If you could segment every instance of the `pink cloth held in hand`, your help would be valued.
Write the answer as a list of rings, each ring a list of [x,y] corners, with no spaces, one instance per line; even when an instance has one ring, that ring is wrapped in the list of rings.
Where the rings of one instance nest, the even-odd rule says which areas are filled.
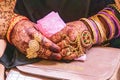
[[[35,24],[35,28],[39,31],[45,36],[49,38],[50,37],[54,34],[56,33],[65,27],[66,25],[62,19],[60,18],[59,14],[53,11],[41,19],[38,20],[36,26]],[[75,59],[75,60],[80,61],[78,60],[82,61],[85,61],[86,59],[86,54],[80,57]]]
[[[65,27],[66,25],[63,20],[62,20],[58,14],[58,13],[52,11],[52,12],[48,14],[48,15],[41,19],[37,21],[37,24],[35,26],[41,33],[47,37],[51,37],[51,36],[59,31]]]

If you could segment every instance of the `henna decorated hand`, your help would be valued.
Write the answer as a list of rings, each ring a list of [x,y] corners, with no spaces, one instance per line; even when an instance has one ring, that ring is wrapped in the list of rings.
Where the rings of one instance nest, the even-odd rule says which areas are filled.
[[[19,22],[18,22],[13,29],[12,33],[11,34],[11,38],[10,36],[11,41],[14,45],[15,46],[22,52],[26,54],[28,58],[34,58],[38,57],[46,59],[57,59],[61,58],[61,55],[56,53],[60,51],[60,48],[55,44],[45,37],[39,32],[34,28],[34,24],[36,24],[28,20],[23,20]]]
[[[67,23],[66,27],[57,33],[52,36],[51,39],[51,40],[63,49],[61,51],[60,54],[61,55],[63,60],[72,60],[79,57],[84,54],[86,50],[92,46],[92,40],[91,35],[86,26],[80,21],[75,21]]]

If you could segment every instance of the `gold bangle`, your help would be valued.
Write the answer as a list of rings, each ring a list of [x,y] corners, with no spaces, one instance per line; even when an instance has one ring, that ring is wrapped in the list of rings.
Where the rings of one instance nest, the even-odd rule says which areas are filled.
[[[114,22],[118,22],[118,25],[120,25],[120,21],[119,20],[111,10],[105,10],[103,9],[102,11],[107,13],[113,17],[116,21]],[[118,26],[118,30],[120,35],[120,30],[119,32],[120,26]]]
[[[88,28],[88,29],[90,32],[92,36],[93,42],[93,44],[96,44],[99,40],[99,34],[97,30],[98,28],[92,24],[90,20],[86,18],[81,18],[80,21],[84,21],[83,22]]]
[[[89,18],[92,19],[94,21],[98,28],[101,36],[101,40],[100,43],[105,42],[103,41],[107,40],[105,27],[104,26],[103,24],[99,19],[97,15],[95,15]]]
[[[118,24],[120,24],[120,22],[119,20],[111,10],[105,10],[103,9],[102,11],[107,13],[113,17],[114,17],[115,20],[118,22]],[[118,29],[120,29],[120,26],[118,26]],[[118,31],[119,31],[119,30]]]
[[[98,16],[99,18],[99,16],[103,18],[106,22],[108,24],[110,25],[108,25],[110,29],[109,30],[109,36],[107,37],[108,39],[109,40],[113,38],[115,34],[115,28],[114,24],[106,15],[102,14],[97,14]]]
[[[113,12],[109,11],[111,10],[106,10],[102,9],[104,10],[100,10],[107,13],[111,15],[120,23],[120,22]]]
[[[10,41],[11,45],[12,43],[10,39],[10,36],[13,29],[16,24],[22,20],[27,20],[29,19],[23,16],[17,15],[15,15],[10,21],[10,25],[7,32],[6,36],[9,43]]]
[[[90,32],[87,27],[82,21],[79,20],[79,21],[77,21],[77,23],[74,24],[74,23],[73,24],[67,24],[69,26],[69,25],[78,26],[79,28],[78,29],[81,28],[79,32],[80,35],[80,39],[81,37],[89,37],[89,40],[87,40],[86,39],[84,40],[84,38],[83,38],[83,41],[82,41],[83,42],[82,45],[83,45],[83,47],[88,47],[91,46],[93,43],[92,35],[90,34]],[[83,34],[86,36],[83,36]],[[85,33],[87,33],[85,34]],[[85,42],[84,41],[85,41]],[[87,41],[87,42],[86,41]]]
[[[79,20],[78,22],[77,20],[78,24],[76,22],[74,25],[74,23],[70,25],[73,25],[74,27],[79,26],[78,30],[79,32],[78,31],[79,34],[77,36],[75,41],[73,42],[73,41],[69,43],[74,43],[76,44],[76,48],[72,51],[76,50],[78,50],[76,51],[80,54],[78,54],[79,56],[83,54],[84,54],[85,50],[83,49],[87,49],[91,47],[93,43],[92,37],[87,27],[83,22]],[[80,27],[80,31],[79,29]],[[69,24],[68,25],[69,27]],[[72,50],[72,49],[71,48],[71,50]]]
[[[83,45],[83,47],[87,48],[86,47],[90,48],[92,46],[93,42],[92,37],[89,31],[87,29],[85,32],[84,30],[81,34],[81,38],[80,36],[81,40],[81,44]]]

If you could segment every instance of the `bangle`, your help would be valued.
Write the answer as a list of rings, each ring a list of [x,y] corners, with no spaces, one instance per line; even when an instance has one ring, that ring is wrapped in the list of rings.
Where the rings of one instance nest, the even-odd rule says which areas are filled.
[[[78,26],[79,28],[78,29],[80,28],[80,31],[79,30],[80,38],[84,37],[82,43],[84,47],[88,47],[91,46],[93,44],[92,37],[87,27],[82,21],[79,20],[79,21],[77,21],[77,23],[74,23],[72,25],[75,26],[75,27]],[[85,37],[89,37],[88,39],[85,39]],[[85,36],[82,36],[83,33]],[[67,25],[71,25],[71,24],[67,24]],[[84,33],[84,31],[86,32]],[[87,33],[85,34],[85,33]]]
[[[14,15],[10,21],[10,23],[6,36],[9,43],[10,41],[11,45],[12,43],[10,40],[10,36],[13,29],[16,24],[22,20],[28,20],[28,18],[24,17],[25,16],[15,15],[15,17]]]
[[[94,23],[92,23],[92,21],[86,18],[81,18],[80,21],[84,21],[83,22],[88,28],[88,29],[91,33],[93,40],[93,44],[95,44],[99,42],[99,34],[98,29]]]
[[[67,36],[69,36],[65,34],[66,36],[67,41],[72,45],[67,44],[69,45],[65,44],[66,48],[70,49],[66,51],[68,52],[66,52],[67,54],[65,55],[69,55],[71,53],[76,53],[77,54],[77,58],[78,57],[84,54],[86,49],[90,48],[92,45],[92,39],[91,35],[86,26],[82,21],[75,21],[75,24],[74,22],[70,23],[69,23],[66,25],[72,27],[70,26],[75,27],[76,27],[78,34],[75,39],[74,41],[69,39],[68,41]],[[74,46],[76,47],[73,47]]]
[[[115,37],[116,38],[120,36],[120,25],[114,17],[114,16],[111,15],[105,12],[99,12],[100,16],[104,19],[108,26],[110,30],[109,33],[110,31],[109,38],[110,40],[112,38],[112,34],[115,34],[114,38]]]
[[[89,18],[94,21],[94,22],[97,26],[99,30],[101,38],[102,39],[98,42],[100,43],[105,42],[103,41],[107,40],[106,34],[107,32],[105,29],[105,28],[103,24],[98,17],[98,15],[95,15]]]
[[[104,10],[104,9],[101,11],[105,12],[110,15],[113,19],[117,28],[120,29],[120,24],[119,19],[115,16],[114,12],[113,14],[110,10]],[[117,36],[115,37],[119,37],[120,35],[120,30],[117,31],[119,31]]]
[[[84,46],[82,47],[86,47],[90,48],[92,46],[93,42],[91,34],[88,30],[83,31],[81,34],[81,38],[80,36],[81,40],[81,44]]]
[[[116,4],[109,4],[108,7],[114,10],[114,14],[120,21],[120,13],[118,9],[117,11],[117,7],[113,6]],[[110,9],[109,8],[109,10],[110,10]]]

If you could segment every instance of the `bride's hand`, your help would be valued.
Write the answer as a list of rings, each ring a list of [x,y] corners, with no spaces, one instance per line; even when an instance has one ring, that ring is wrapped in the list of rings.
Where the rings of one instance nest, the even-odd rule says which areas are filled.
[[[13,29],[10,37],[12,44],[18,48],[22,53],[26,54],[28,58],[35,58],[37,57],[47,59],[55,59],[59,60],[60,57],[61,59],[61,55],[56,52],[59,52],[60,51],[60,47],[59,47],[51,41],[44,36],[34,28],[35,23],[32,22],[28,20],[23,20],[19,22],[18,22]]]
[[[67,23],[65,28],[60,31],[52,36],[51,39],[51,40],[59,46],[60,46],[62,50],[61,50],[60,54],[61,54],[63,60],[72,60],[79,57],[85,53],[86,49],[90,48],[92,45],[92,40],[91,35],[86,26],[83,22],[79,21],[75,21]]]

